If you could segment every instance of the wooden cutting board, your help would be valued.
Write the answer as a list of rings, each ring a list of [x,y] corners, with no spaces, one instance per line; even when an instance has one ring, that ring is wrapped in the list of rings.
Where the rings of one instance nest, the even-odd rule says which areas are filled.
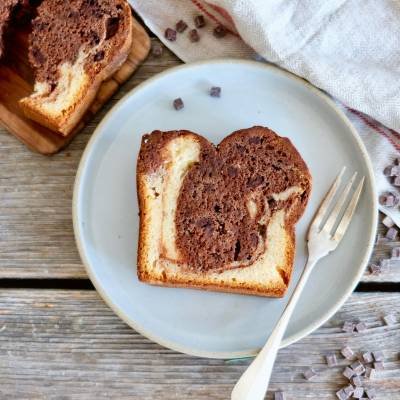
[[[85,125],[94,115],[111,97],[118,89],[132,74],[149,53],[151,44],[149,36],[139,22],[134,19],[133,28],[133,41],[131,51],[126,61],[113,76],[102,84],[93,103],[73,132],[65,137],[26,118],[18,104],[19,99],[28,96],[33,90],[33,74],[28,62],[27,48],[29,31],[19,33],[14,37],[6,58],[0,65],[0,124],[4,125],[8,130],[31,149],[45,155],[54,154],[67,145],[71,140]]]

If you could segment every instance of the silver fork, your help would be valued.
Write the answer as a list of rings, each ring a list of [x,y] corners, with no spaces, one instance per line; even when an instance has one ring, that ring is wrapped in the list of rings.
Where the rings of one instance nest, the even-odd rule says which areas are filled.
[[[265,345],[235,385],[231,395],[231,400],[264,400],[275,360],[282,338],[294,309],[303,290],[313,268],[318,261],[336,248],[345,234],[357,205],[363,187],[364,177],[360,180],[343,214],[344,206],[357,176],[356,172],[352,177],[343,190],[328,217],[328,210],[341,183],[341,181],[346,167],[343,167],[321,204],[310,226],[307,237],[308,245],[308,259],[299,281],[281,317]],[[321,224],[326,218],[326,223]]]

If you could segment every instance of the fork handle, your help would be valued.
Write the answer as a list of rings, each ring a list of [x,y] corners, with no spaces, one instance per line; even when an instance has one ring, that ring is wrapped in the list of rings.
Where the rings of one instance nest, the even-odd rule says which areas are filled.
[[[292,294],[276,326],[272,332],[267,342],[236,384],[231,395],[231,400],[263,400],[267,391],[276,356],[280,346],[282,338],[294,309],[303,290],[310,274],[317,260],[313,259],[308,260],[297,285]]]

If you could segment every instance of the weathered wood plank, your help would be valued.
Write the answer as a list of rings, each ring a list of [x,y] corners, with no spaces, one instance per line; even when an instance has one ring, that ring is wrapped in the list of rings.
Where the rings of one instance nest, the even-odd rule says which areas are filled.
[[[72,188],[77,167],[83,150],[95,127],[112,105],[131,89],[157,73],[181,63],[170,51],[166,50],[159,59],[151,55],[128,82],[115,94],[112,100],[72,142],[68,148],[59,154],[49,158],[32,153],[0,127],[0,278],[86,278],[86,274],[78,256],[73,237],[71,215]],[[400,282],[400,263],[391,267],[388,272],[378,276],[371,275],[367,273],[363,276],[364,281]],[[400,245],[398,242],[390,244],[377,244],[374,258],[386,257],[393,245]]]
[[[158,399],[228,399],[230,391],[235,382],[248,364],[248,360],[210,360],[192,357],[176,353],[151,342],[138,334],[123,323],[107,308],[94,291],[21,290],[0,290],[0,399],[88,399],[104,398],[153,400]],[[395,311],[399,319],[400,295],[391,293],[358,293],[352,295],[340,312],[319,330],[297,343],[280,351],[272,379],[271,392],[278,389],[284,389],[289,399],[334,399],[334,392],[346,382],[340,374],[346,362],[340,358],[340,367],[328,368],[325,364],[323,356],[329,352],[338,350],[347,344],[356,350],[384,350],[386,369],[374,380],[369,381],[368,385],[383,391],[377,399],[400,399],[400,323],[390,327],[384,326],[381,320],[382,315]],[[348,334],[341,332],[340,328],[344,320],[353,320],[357,318],[365,321],[369,329],[366,333]],[[307,383],[300,374],[309,366],[313,366],[319,373],[314,381]]]

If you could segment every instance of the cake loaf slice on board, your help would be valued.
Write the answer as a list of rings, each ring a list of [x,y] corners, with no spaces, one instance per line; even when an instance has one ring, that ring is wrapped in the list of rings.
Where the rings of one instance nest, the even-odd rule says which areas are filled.
[[[51,129],[64,135],[68,135],[79,121],[92,102],[102,82],[109,78],[125,61],[131,48],[132,38],[132,17],[130,7],[126,0],[43,0],[37,11],[37,16],[32,23],[32,33],[30,37],[29,59],[35,71],[35,79],[34,94],[19,101],[26,116]]]
[[[309,197],[311,188],[311,176],[305,163],[289,139],[281,137],[267,128],[257,126],[252,128],[236,131],[215,146],[201,136],[188,131],[154,132],[143,137],[137,164],[137,183],[140,214],[140,225],[138,259],[138,276],[141,281],[158,285],[184,287],[276,297],[283,296],[288,286],[292,272],[295,249],[295,224],[303,213]]]

